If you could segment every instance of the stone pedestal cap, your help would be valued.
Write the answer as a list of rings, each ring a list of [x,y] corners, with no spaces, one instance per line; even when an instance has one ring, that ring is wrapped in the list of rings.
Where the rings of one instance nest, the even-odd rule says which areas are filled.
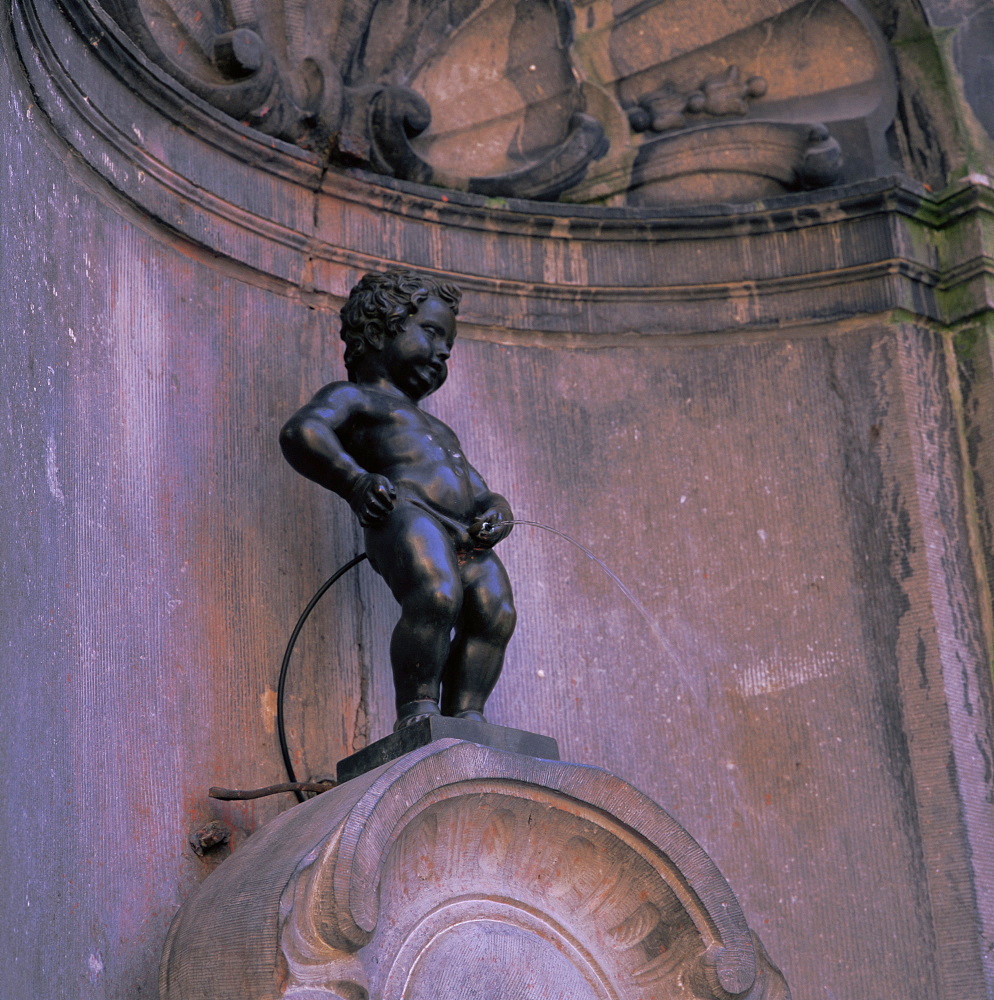
[[[748,927],[731,889],[700,845],[659,806],[615,775],[594,767],[537,759],[460,740],[442,739],[364,774],[281,815],[221,866],[182,907],[171,927],[161,964],[160,1000],[451,1000],[475,996],[504,1000],[645,1000],[651,998],[789,998],[789,990]]]

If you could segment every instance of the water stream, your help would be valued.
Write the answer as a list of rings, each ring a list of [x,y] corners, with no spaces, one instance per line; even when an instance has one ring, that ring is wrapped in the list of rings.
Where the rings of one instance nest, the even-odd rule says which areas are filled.
[[[597,564],[641,615],[660,647],[674,667],[679,667],[680,662],[675,651],[663,634],[657,623],[629,589],[604,561],[583,544],[565,532],[543,523],[525,519],[511,519],[500,522],[502,524],[523,525],[540,528],[566,540]]]

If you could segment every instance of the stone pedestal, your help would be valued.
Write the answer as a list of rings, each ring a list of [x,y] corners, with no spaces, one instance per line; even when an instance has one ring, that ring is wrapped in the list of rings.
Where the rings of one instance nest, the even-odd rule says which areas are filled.
[[[187,900],[171,927],[161,966],[161,1000],[469,1000],[646,1000],[650,998],[789,998],[788,987],[748,928],[734,894],[702,848],[671,816],[623,780],[598,768],[539,759],[449,738],[426,745],[284,813],[254,836]]]

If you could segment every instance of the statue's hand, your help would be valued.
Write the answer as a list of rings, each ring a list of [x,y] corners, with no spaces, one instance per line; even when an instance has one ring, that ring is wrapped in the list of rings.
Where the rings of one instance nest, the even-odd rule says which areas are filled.
[[[390,511],[394,509],[397,496],[396,488],[387,477],[372,473],[366,473],[357,482],[348,499],[354,513],[363,527],[374,526],[383,520]]]
[[[494,505],[476,519],[469,529],[469,533],[478,547],[491,548],[508,536],[513,527],[513,515],[509,507],[504,505]]]

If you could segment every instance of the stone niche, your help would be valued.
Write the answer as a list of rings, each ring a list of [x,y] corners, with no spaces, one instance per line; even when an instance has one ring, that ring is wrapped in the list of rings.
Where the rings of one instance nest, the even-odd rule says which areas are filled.
[[[353,779],[279,816],[222,865],[183,906],[173,922],[162,958],[160,1000],[472,1000],[730,1000],[788,1000],[790,991],[747,924],[729,886],[697,842],[666,812],[627,783],[602,769],[538,759],[447,737]]]
[[[433,829],[419,803],[431,799],[440,856],[455,821],[483,843],[484,795],[501,798],[518,837],[526,789],[561,826],[563,895],[537,896],[538,875],[514,890],[555,934],[505,908],[481,921],[518,956],[531,947],[597,996],[580,941],[621,996],[656,996],[624,977],[650,963],[656,910],[680,954],[686,989],[778,991],[761,955],[712,865],[648,800],[603,772],[456,746],[351,782],[277,818],[284,801],[212,804],[206,787],[282,780],[271,716],[275,667],[291,624],[320,581],[357,551],[350,515],[281,465],[275,435],[321,373],[341,378],[336,311],[361,273],[402,263],[457,282],[465,291],[453,377],[432,402],[520,513],[560,525],[606,557],[679,650],[667,663],[602,576],[570,566],[551,534],[522,530],[507,545],[522,617],[494,703],[494,721],[556,737],[567,759],[601,764],[675,810],[722,870],[799,997],[989,1000],[994,982],[994,822],[990,584],[994,563],[993,186],[951,138],[972,133],[928,58],[940,41],[988,57],[984,22],[949,4],[933,37],[911,3],[872,0],[876,28],[857,3],[741,3],[742,31],[731,31],[731,3],[625,3],[531,4],[555,58],[525,62],[518,85],[494,87],[489,113],[527,124],[517,148],[484,119],[455,124],[452,91],[424,82],[459,75],[487,22],[505,26],[527,3],[285,3],[178,3],[11,0],[1,74],[9,74],[5,319],[10,367],[9,562],[33,580],[6,605],[9,641],[26,659],[6,680],[12,771],[39,792],[8,801],[8,905],[0,971],[5,1000],[55,996],[150,997],[167,928],[180,899],[191,899],[171,934],[163,988],[175,997],[271,996],[282,988],[321,998],[385,986],[388,966],[420,968],[391,933],[401,853]],[[318,775],[386,731],[392,702],[386,649],[393,603],[360,574],[322,606],[334,634],[302,651],[287,700],[300,775]],[[770,126],[826,130],[841,155],[840,187],[815,188],[700,164],[713,140],[775,135]],[[602,850],[648,894],[586,913],[570,879]],[[458,942],[413,909],[398,909],[427,972]],[[211,819],[233,828],[231,864],[193,856],[186,838]],[[358,59],[360,37],[412,56],[393,71]],[[541,106],[520,96],[533,66],[568,96]],[[452,154],[500,135],[455,177]],[[978,71],[970,99],[988,116],[994,105]],[[811,43],[798,65],[782,62],[787,38]],[[523,869],[545,871],[529,844],[514,844]],[[437,776],[449,754],[469,769],[452,781]],[[456,810],[440,789],[480,788]],[[37,850],[38,830],[71,830]],[[411,817],[372,823],[395,805]],[[383,842],[355,856],[373,828]],[[345,55],[332,67],[329,32]],[[307,889],[322,871],[329,891]]]

